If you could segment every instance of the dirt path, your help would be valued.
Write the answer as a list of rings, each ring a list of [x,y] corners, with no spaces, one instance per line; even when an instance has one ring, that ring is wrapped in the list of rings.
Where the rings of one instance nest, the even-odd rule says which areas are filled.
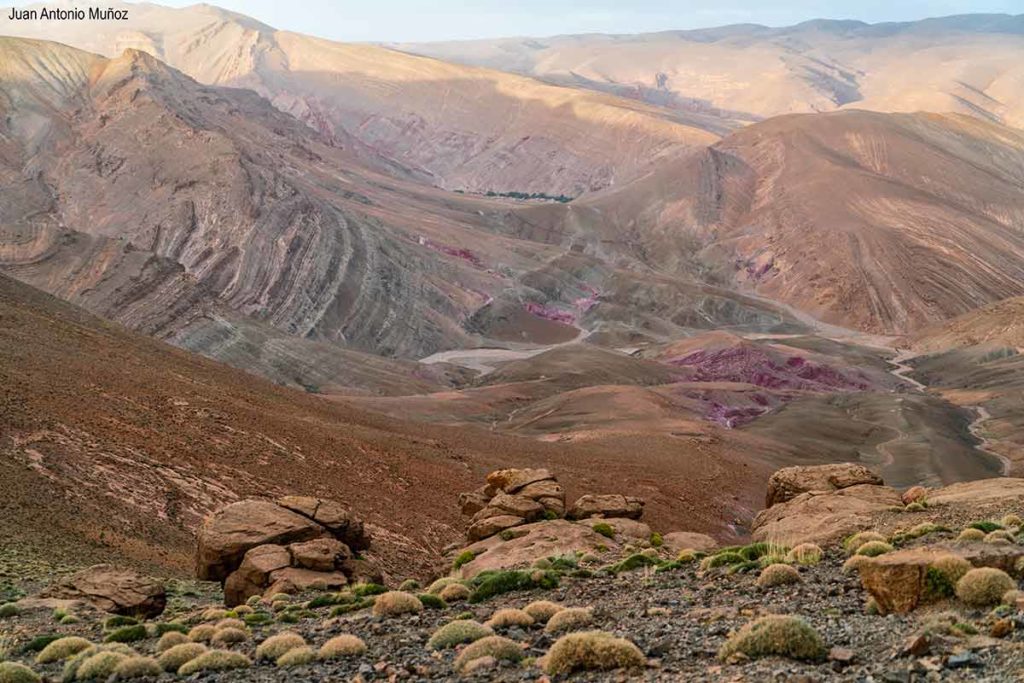
[[[510,344],[511,348],[491,348],[459,349],[439,352],[418,360],[421,364],[432,364],[445,362],[475,370],[484,375],[494,371],[501,363],[528,358],[558,347],[581,342],[590,336],[591,332],[578,327],[579,333],[576,337],[565,342],[536,346]]]

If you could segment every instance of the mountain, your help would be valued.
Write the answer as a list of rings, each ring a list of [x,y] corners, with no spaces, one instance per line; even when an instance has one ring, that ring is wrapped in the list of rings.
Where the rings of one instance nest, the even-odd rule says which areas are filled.
[[[862,22],[818,20],[781,28],[750,25],[632,35],[577,35],[394,45],[398,49],[448,60],[530,75],[549,82],[590,88],[682,111],[720,117],[725,122],[750,122],[782,114],[831,111],[852,108],[888,112],[957,112],[1017,127],[1024,127],[1024,68],[1018,58],[1024,48],[1024,16],[972,14],[902,23],[867,24]]]
[[[248,88],[270,99],[274,105],[319,130],[332,143],[346,148],[366,161],[399,175],[419,178],[449,189],[470,192],[519,192],[573,196],[633,178],[660,158],[715,140],[720,122],[591,91],[553,86],[530,78],[480,68],[460,66],[372,45],[338,43],[275,29],[247,17],[207,5],[173,9],[150,4],[114,3],[101,5],[129,9],[126,22],[6,22],[2,30],[7,35],[56,41],[107,57],[116,57],[126,49],[143,51],[205,84]]]
[[[886,335],[902,334],[1024,291],[1024,132],[964,115],[845,112],[781,116],[738,130],[704,151],[678,158],[631,184],[596,193],[564,207],[537,207],[530,216],[533,223],[571,226],[580,242],[589,241],[590,249],[624,253],[662,272],[697,272],[709,282],[783,302],[828,323]]]

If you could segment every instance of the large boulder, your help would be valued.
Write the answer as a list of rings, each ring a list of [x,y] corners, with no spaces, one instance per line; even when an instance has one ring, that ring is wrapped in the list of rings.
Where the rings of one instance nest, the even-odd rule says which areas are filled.
[[[895,507],[902,507],[899,492],[890,487],[863,484],[828,492],[813,492],[803,493],[788,501],[780,503],[760,512],[755,518],[752,525],[752,536],[755,541],[770,541],[789,546],[807,542],[825,544],[837,541],[855,532],[871,527],[876,515]]]
[[[230,606],[241,604],[254,595],[262,594],[270,586],[272,573],[291,566],[292,556],[288,549],[283,546],[274,544],[267,544],[247,550],[239,567],[228,576],[224,584],[225,603]]]
[[[222,508],[206,519],[198,531],[196,563],[196,575],[200,580],[224,581],[230,573],[239,567],[246,552],[260,545],[273,544],[281,545],[332,536],[326,528],[309,517],[269,501],[259,500],[242,500]]]
[[[302,568],[318,571],[332,571],[352,555],[349,547],[335,538],[321,538],[305,542],[289,544],[288,549],[291,556],[292,565]]]
[[[157,616],[163,612],[166,606],[166,592],[163,582],[143,575],[132,569],[102,564],[90,567],[62,579],[41,593],[39,597],[66,600],[80,600],[106,612],[137,617],[148,618]]]
[[[477,541],[494,535],[511,528],[525,524],[526,520],[519,516],[503,514],[485,517],[473,523],[469,528],[466,536],[472,541]]]
[[[554,476],[547,469],[505,469],[492,472],[486,478],[488,486],[495,492],[500,491],[507,493],[515,493],[531,484],[548,480],[554,480]]]
[[[882,613],[906,613],[927,601],[930,597],[927,592],[929,567],[940,557],[952,555],[960,556],[976,567],[993,567],[1014,574],[1017,561],[1024,557],[1024,547],[1015,545],[997,545],[985,543],[975,543],[966,545],[939,544],[931,546],[910,548],[881,555],[860,566],[859,573],[863,586],[875,599]]]
[[[324,591],[336,591],[348,585],[348,577],[341,571],[322,572],[296,567],[288,567],[275,571],[270,575],[271,583],[265,594],[268,598],[280,593],[293,594],[311,590]]]
[[[599,495],[589,494],[581,497],[572,505],[567,514],[568,519],[579,520],[593,517],[639,519],[642,515],[645,502],[641,498],[616,494],[609,494]]]
[[[860,485],[883,485],[882,478],[866,467],[855,463],[840,463],[815,466],[796,466],[780,469],[773,473],[769,479],[765,507],[770,508],[774,505],[788,501],[804,493],[813,492],[830,492]]]
[[[721,545],[713,538],[704,534],[693,532],[671,532],[663,535],[663,547],[667,549],[673,556],[684,550],[692,550],[702,552],[707,552],[718,548]]]
[[[302,496],[287,496],[278,499],[277,503],[283,507],[308,517],[328,530],[332,535],[354,551],[367,550],[370,546],[370,539],[363,522],[352,514],[339,503],[334,501]]]

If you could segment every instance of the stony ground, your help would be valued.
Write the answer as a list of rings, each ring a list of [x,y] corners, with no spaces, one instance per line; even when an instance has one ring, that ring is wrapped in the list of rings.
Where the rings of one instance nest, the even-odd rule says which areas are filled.
[[[799,566],[800,582],[768,589],[756,586],[757,570],[731,573],[722,568],[701,572],[697,561],[658,571],[650,567],[616,573],[600,569],[566,571],[556,588],[509,592],[475,604],[455,600],[443,608],[396,616],[377,616],[368,607],[339,615],[335,606],[314,607],[305,595],[272,605],[258,604],[252,614],[266,613],[267,624],[248,624],[246,641],[230,647],[253,658],[256,646],[272,634],[287,630],[299,633],[314,650],[336,634],[353,634],[365,641],[368,650],[360,656],[283,668],[267,661],[242,670],[198,674],[202,680],[230,681],[327,680],[443,680],[463,678],[452,665],[459,649],[432,651],[426,641],[437,628],[459,617],[485,622],[499,608],[520,607],[543,598],[570,607],[593,607],[593,622],[580,629],[605,631],[634,641],[647,659],[645,668],[626,671],[576,673],[568,678],[607,681],[630,680],[673,681],[682,680],[1019,681],[1024,668],[1024,613],[968,608],[956,601],[934,604],[906,616],[879,616],[866,609],[866,595],[855,574],[843,572],[846,553],[834,546],[815,566]],[[772,613],[800,615],[819,633],[832,654],[821,662],[801,662],[776,657],[722,662],[717,653],[730,634],[758,616]],[[102,625],[103,615],[80,611],[77,623],[61,624],[50,609],[26,612],[0,620],[0,644],[9,659],[26,662],[48,680],[61,680],[63,663],[35,664],[33,652],[24,650],[35,637],[53,634],[80,635],[98,644],[113,630]],[[545,676],[537,664],[557,638],[538,626],[497,631],[522,645],[525,657],[521,663],[495,662],[468,676],[479,680],[532,681]],[[169,606],[158,623],[176,622],[188,629],[203,623],[215,624],[225,616],[216,584],[172,582]],[[954,635],[933,630],[912,655],[904,650],[940,613],[956,613]],[[156,655],[156,624],[150,624],[147,636],[129,644],[140,654]],[[998,639],[989,635],[997,619],[1008,615],[1012,630]],[[921,544],[954,536],[940,532],[909,542]],[[238,616],[249,622],[256,620],[244,607]],[[176,674],[164,673],[159,680],[181,679]]]

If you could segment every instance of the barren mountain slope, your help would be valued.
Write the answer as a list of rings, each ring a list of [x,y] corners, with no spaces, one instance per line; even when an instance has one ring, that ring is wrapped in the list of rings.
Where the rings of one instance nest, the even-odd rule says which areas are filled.
[[[675,160],[634,183],[572,202],[571,208],[539,207],[530,214],[534,225],[559,224],[592,250],[627,254],[666,272],[702,272],[706,278],[786,302],[829,323],[885,334],[900,334],[1024,291],[1024,133],[964,115],[893,114],[849,111],[779,117],[736,131],[706,151]]]
[[[367,413],[302,392],[290,390],[127,331],[0,274],[0,514],[0,539],[49,558],[72,554],[76,559],[114,557],[184,569],[192,550],[191,534],[204,513],[239,496],[293,493],[338,498],[376,526],[377,551],[397,577],[420,569],[463,530],[455,500],[459,492],[473,488],[488,471],[509,466],[552,467],[571,498],[589,492],[622,492],[647,498],[647,518],[659,528],[700,530],[735,538],[727,525],[734,518],[748,519],[758,507],[768,467],[758,446],[734,450],[721,440],[639,436],[578,446],[542,443],[474,428],[459,429],[403,422]],[[710,483],[735,495],[708,495]]]
[[[720,124],[680,112],[672,112],[593,91],[551,86],[522,76],[451,64],[370,45],[344,44],[276,30],[252,19],[207,5],[179,9],[130,4],[128,22],[3,22],[0,33],[53,40],[112,57],[128,47],[145,51],[205,83],[251,88],[370,162],[425,179],[448,188],[476,192],[534,192],[570,196],[631,178],[660,156],[714,141]]]
[[[944,322],[921,330],[912,336],[909,341],[914,349],[923,353],[938,352],[979,345],[998,347],[1024,348],[1024,297],[1014,297],[999,301]]]
[[[740,25],[710,29],[630,35],[586,35],[398,45],[399,49],[452,61],[532,75],[548,81],[588,87],[684,111],[714,114],[728,121],[752,121],[781,114],[855,108],[889,112],[937,111],[966,113],[1018,127],[1024,126],[1024,15],[965,15],[913,22],[870,25],[854,21],[812,21],[786,28]]]

